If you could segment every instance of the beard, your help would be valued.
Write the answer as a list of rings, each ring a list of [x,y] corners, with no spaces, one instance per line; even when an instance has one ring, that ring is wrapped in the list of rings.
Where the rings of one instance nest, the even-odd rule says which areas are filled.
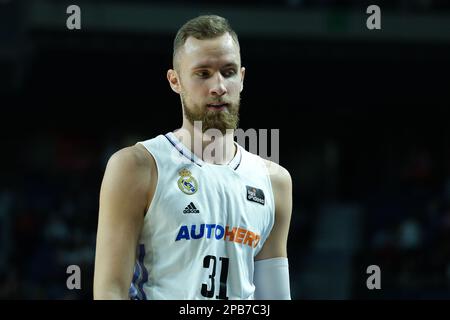
[[[194,121],[202,121],[202,129],[203,133],[209,129],[216,129],[220,130],[222,134],[225,134],[227,129],[236,129],[239,121],[240,98],[235,104],[224,100],[213,101],[210,103],[228,103],[226,109],[222,110],[209,110],[206,105],[188,104],[186,102],[185,95],[181,93],[181,97],[185,116],[192,125],[194,125]]]

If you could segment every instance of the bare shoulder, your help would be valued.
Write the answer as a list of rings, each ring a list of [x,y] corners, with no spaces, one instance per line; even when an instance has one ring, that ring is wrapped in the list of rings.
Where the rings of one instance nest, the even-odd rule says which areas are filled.
[[[126,201],[132,201],[136,204],[142,205],[144,209],[148,208],[150,199],[155,188],[156,180],[156,165],[154,159],[144,146],[139,144],[121,149],[114,153],[109,159],[106,168],[104,178],[102,184],[102,191],[103,197],[108,202],[120,201],[124,203],[124,199],[129,199]]]
[[[270,181],[271,179],[272,187],[274,188],[274,192],[278,190],[278,189],[287,190],[285,189],[290,189],[292,185],[292,179],[290,174],[289,171],[282,166],[274,162],[269,160],[263,159],[263,163],[264,162],[269,173]]]
[[[156,166],[155,161],[151,154],[146,150],[144,146],[137,144],[137,145],[126,147],[117,151],[109,158],[104,177],[109,176],[111,182],[115,184],[121,183],[124,189],[128,185],[133,185],[133,189],[139,188],[143,192],[151,190],[152,183],[154,183],[156,171]]]
[[[116,174],[120,174],[123,178],[150,182],[149,181],[151,176],[155,174],[156,170],[156,165],[153,156],[146,150],[144,146],[137,144],[137,145],[126,147],[117,151],[110,157],[105,171]]]
[[[109,158],[108,165],[113,165],[123,169],[137,169],[141,170],[146,169],[151,169],[151,164],[154,160],[150,153],[146,151],[145,147],[139,144],[127,147],[126,147],[117,151]]]

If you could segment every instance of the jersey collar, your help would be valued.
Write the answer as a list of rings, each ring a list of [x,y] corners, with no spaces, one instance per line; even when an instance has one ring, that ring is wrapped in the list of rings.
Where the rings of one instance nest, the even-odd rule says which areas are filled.
[[[172,132],[169,132],[164,135],[172,145],[175,148],[184,156],[191,161],[201,167],[205,165],[220,166],[223,165],[210,164],[205,162],[188,149]],[[237,150],[235,155],[231,161],[226,165],[234,170],[238,168],[241,162],[242,157],[242,153],[241,148],[235,141],[234,143],[236,146]]]

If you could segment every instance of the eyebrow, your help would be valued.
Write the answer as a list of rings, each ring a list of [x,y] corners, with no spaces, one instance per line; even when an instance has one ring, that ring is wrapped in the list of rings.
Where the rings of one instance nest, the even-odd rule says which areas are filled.
[[[212,66],[209,64],[205,63],[201,63],[191,68],[194,69],[198,69],[209,68]],[[235,63],[233,62],[229,62],[231,63],[228,63],[224,66],[222,68],[232,67],[236,68],[239,66]]]

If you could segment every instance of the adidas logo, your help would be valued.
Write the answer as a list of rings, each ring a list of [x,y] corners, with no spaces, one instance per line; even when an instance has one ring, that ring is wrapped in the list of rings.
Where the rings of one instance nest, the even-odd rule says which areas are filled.
[[[199,212],[199,211],[195,206],[192,201],[184,210],[183,213],[186,214],[194,213],[198,214]]]

